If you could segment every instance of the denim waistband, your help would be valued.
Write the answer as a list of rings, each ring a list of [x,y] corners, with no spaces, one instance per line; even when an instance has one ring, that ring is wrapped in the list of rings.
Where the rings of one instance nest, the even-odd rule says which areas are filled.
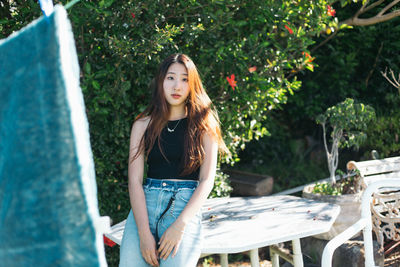
[[[192,181],[188,180],[176,181],[157,179],[151,178],[146,178],[146,180],[144,186],[149,187],[155,188],[176,189],[195,189],[198,185],[199,182],[194,180]]]

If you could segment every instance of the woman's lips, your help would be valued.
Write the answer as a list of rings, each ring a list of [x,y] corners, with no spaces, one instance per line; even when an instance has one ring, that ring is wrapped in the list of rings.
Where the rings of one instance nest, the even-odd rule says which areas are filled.
[[[177,94],[172,94],[171,96],[176,99],[180,98],[182,96]]]

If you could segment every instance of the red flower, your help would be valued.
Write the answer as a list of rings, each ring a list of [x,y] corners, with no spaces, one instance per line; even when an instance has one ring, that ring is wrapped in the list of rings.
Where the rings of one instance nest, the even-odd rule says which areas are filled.
[[[327,13],[328,15],[334,17],[336,14],[335,8],[334,10],[330,5],[327,5],[327,10],[328,8]]]
[[[112,241],[112,240],[108,238],[104,235],[103,236],[104,244],[110,247],[112,247],[116,245],[116,243]]]
[[[290,34],[293,34],[294,33],[292,29],[287,25],[283,26],[287,29]]]
[[[131,11],[131,15],[133,19],[135,18],[135,14],[132,12]]]
[[[305,57],[305,63],[308,69],[312,71],[314,70],[314,66],[311,62],[316,58],[312,57],[311,56],[310,54],[306,52],[302,52],[302,55],[306,56]]]
[[[227,80],[229,84],[232,88],[234,91],[235,89],[234,87],[238,86],[236,85],[237,81],[235,81],[235,76],[233,73],[230,78],[228,77],[226,77]]]
[[[248,69],[250,73],[254,72],[258,69],[257,68],[256,66],[251,66],[253,67],[249,67],[249,69]]]

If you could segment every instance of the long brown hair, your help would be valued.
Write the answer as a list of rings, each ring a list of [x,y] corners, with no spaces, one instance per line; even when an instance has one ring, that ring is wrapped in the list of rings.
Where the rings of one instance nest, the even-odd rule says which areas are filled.
[[[158,145],[162,154],[166,158],[162,150],[160,142],[160,135],[162,130],[168,121],[170,112],[169,107],[164,94],[163,83],[169,67],[174,63],[179,63],[185,66],[188,73],[189,94],[186,103],[186,109],[188,121],[188,128],[184,138],[184,148],[183,169],[181,175],[185,175],[194,172],[202,164],[204,157],[204,150],[201,140],[205,133],[210,134],[214,140],[218,142],[219,151],[223,153],[230,153],[222,139],[219,119],[217,113],[212,107],[212,103],[203,86],[198,72],[196,67],[192,60],[185,54],[173,54],[166,58],[160,66],[157,74],[153,83],[153,91],[151,103],[142,113],[137,116],[136,120],[149,116],[150,120],[146,132],[143,136],[139,144],[139,148],[132,159],[133,162],[143,150],[148,156],[158,137]]]

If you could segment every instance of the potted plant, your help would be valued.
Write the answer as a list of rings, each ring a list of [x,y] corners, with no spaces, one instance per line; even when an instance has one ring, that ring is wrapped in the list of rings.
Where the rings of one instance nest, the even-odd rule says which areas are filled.
[[[364,132],[367,128],[368,124],[375,119],[375,112],[372,107],[361,103],[355,103],[353,99],[347,98],[347,99],[329,108],[322,114],[316,118],[316,122],[322,126],[324,146],[327,158],[328,167],[330,175],[329,181],[322,183],[316,183],[305,187],[303,191],[303,196],[309,198],[337,204],[341,206],[341,211],[330,232],[317,236],[319,238],[326,239],[330,239],[337,235],[359,219],[360,215],[360,207],[361,187],[356,176],[345,177],[343,171],[341,177],[337,182],[335,175],[339,160],[339,148],[346,148],[357,147],[367,138]],[[329,136],[331,141],[330,150],[327,140]]]

